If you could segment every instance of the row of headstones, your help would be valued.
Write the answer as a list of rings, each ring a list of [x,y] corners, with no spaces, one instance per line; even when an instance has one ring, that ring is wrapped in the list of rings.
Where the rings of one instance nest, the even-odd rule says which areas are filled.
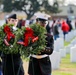
[[[61,60],[62,57],[66,57],[66,53],[64,49],[63,51],[62,48],[59,52],[55,51],[54,51],[52,55],[49,56],[51,61],[52,66],[52,70],[55,70],[60,68],[60,64]],[[63,54],[63,52],[64,52],[64,53]]]
[[[58,40],[54,40],[54,51],[52,55],[50,55],[50,59],[52,64],[52,69],[55,70],[53,69],[58,69],[60,64],[61,58],[60,51],[59,50],[63,48],[64,48],[64,41],[63,36],[58,38],[56,39]]]
[[[76,42],[72,44],[72,41],[71,44],[66,47],[60,49],[56,51],[54,50],[53,54],[49,56],[52,64],[52,68],[53,70],[61,68],[60,67],[61,58],[66,57],[66,54],[69,53],[70,55],[70,62],[76,62]],[[76,39],[73,40],[76,41]]]
[[[58,38],[56,39],[58,40],[54,40],[54,49],[55,51],[59,51],[59,49],[64,48],[64,41],[63,34],[60,34],[62,35]],[[76,35],[76,30],[72,30],[72,31],[67,34],[66,33],[65,40],[66,42],[70,42]],[[74,39],[72,43],[75,43],[75,41]]]
[[[64,40],[61,36],[60,38],[57,38],[57,40],[54,40],[54,51],[59,51],[59,49],[64,48]]]
[[[66,42],[70,42],[76,35],[76,30],[72,30],[71,32],[67,32],[69,33],[65,35],[65,40]]]
[[[70,62],[76,62],[76,43],[74,44],[71,43],[71,44],[66,47],[65,46],[66,53],[69,53],[70,55]],[[76,39],[75,40],[76,42]]]

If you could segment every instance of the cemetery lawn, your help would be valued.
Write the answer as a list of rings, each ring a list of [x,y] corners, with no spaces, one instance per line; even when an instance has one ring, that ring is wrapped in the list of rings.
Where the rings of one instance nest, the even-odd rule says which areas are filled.
[[[68,42],[64,41],[64,46],[68,46],[73,40],[74,39],[76,38],[75,36],[70,42]]]
[[[67,54],[66,57],[61,59],[60,68],[57,70],[53,70],[52,75],[76,75],[76,63],[71,63],[70,60],[70,54]]]
[[[52,71],[52,75],[76,75],[76,63],[71,63],[70,60],[70,54],[67,54],[65,58],[61,58],[60,67],[58,70],[54,70]],[[73,39],[69,42],[64,41],[64,46],[68,46],[71,42]]]
[[[64,41],[64,46],[67,46],[71,43],[69,42]]]

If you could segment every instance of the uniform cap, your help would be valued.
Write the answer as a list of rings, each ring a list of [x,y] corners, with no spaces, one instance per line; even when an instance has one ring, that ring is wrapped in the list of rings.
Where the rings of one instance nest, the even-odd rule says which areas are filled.
[[[16,14],[12,14],[7,17],[10,18],[17,19]]]
[[[47,15],[43,13],[38,13],[34,14],[36,17],[36,19],[43,20],[43,21],[47,21],[48,19]]]

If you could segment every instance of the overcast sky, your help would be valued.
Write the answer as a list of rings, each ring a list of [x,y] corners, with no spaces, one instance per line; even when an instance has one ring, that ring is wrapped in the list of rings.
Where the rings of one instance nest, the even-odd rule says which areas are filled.
[[[74,4],[76,5],[76,0],[65,0],[65,5],[68,5],[69,3]],[[54,0],[49,0],[52,5],[53,1]]]
[[[71,3],[76,5],[76,0],[65,0],[66,4],[67,4]]]

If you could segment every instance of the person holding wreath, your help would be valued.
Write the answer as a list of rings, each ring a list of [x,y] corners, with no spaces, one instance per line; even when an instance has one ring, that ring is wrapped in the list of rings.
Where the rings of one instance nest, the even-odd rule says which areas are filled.
[[[38,54],[34,54],[30,55],[30,57],[28,69],[28,74],[31,75],[51,75],[51,64],[49,56],[50,55],[54,52],[53,51],[54,46],[53,48],[54,42],[52,34],[51,36],[50,33],[46,33],[45,35],[46,37],[45,41],[46,39],[46,45],[45,43],[46,47],[43,49],[45,50],[43,50]],[[36,22],[36,24],[40,25],[44,28],[46,29],[46,21],[48,21],[48,17],[45,16],[47,15],[39,14],[41,15],[37,15]],[[42,34],[42,36],[43,36],[43,35]]]
[[[3,75],[24,75],[24,70],[23,70],[23,66],[22,65],[24,64],[22,62],[21,56],[19,52],[14,54],[13,53],[8,53],[7,55],[6,53],[2,53],[2,72],[3,72]],[[14,26],[13,26],[13,31],[17,30],[18,19],[17,19],[17,15],[15,14],[8,15],[8,17],[6,18],[6,25],[5,26],[7,25],[13,24]],[[10,46],[8,42],[8,39],[15,38],[15,35],[13,33],[10,33],[10,35],[11,37],[9,38],[9,36],[6,37],[4,38],[4,42],[6,44],[6,47],[8,46],[8,47]],[[6,30],[5,30],[6,31]],[[7,38],[8,38],[8,39]],[[15,49],[14,49],[15,50]]]

